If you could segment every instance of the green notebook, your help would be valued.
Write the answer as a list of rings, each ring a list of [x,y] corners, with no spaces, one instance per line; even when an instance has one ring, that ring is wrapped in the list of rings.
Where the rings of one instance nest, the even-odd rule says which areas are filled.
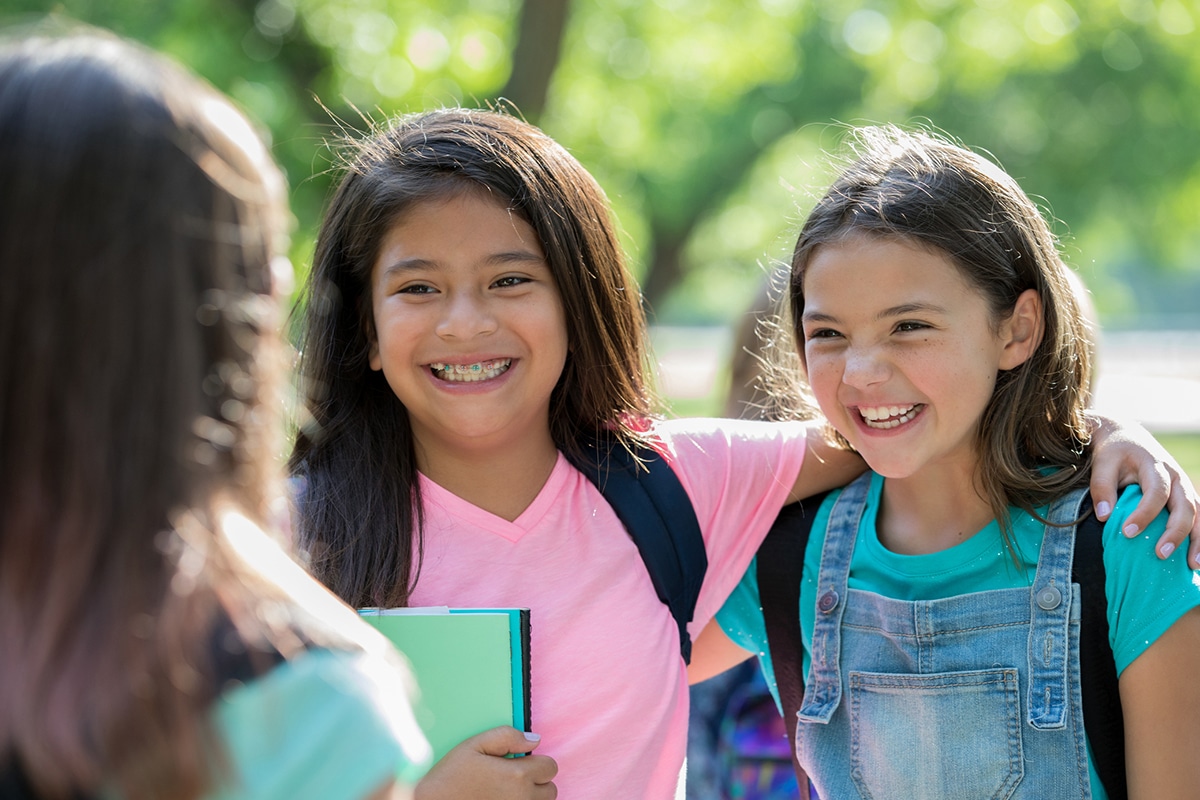
[[[420,694],[415,707],[416,719],[431,744],[436,759],[468,737],[497,726],[506,725],[530,732],[530,673],[529,669],[530,609],[482,609],[423,607],[396,609],[361,609],[361,616],[386,636],[411,662]]]

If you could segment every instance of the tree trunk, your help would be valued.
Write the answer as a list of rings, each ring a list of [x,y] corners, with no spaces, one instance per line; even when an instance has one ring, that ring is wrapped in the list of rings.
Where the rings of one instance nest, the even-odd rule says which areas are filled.
[[[559,59],[560,48],[569,15],[570,0],[525,0],[519,16],[517,36],[512,58],[512,72],[499,97],[508,101],[523,118],[536,123],[545,109],[551,80]]]
[[[649,316],[653,317],[654,310],[681,281],[683,274],[682,254],[691,230],[690,226],[684,235],[663,231],[652,231],[653,240],[651,256],[646,263],[646,268],[641,287],[644,302]]]

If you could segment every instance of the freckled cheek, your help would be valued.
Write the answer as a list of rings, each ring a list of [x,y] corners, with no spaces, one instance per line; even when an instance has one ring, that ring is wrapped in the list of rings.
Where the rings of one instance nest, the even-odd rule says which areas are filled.
[[[844,372],[844,365],[840,360],[820,357],[816,358],[809,357],[807,361],[807,371],[809,384],[819,403],[824,408],[831,408],[836,402],[838,389],[841,385]]]

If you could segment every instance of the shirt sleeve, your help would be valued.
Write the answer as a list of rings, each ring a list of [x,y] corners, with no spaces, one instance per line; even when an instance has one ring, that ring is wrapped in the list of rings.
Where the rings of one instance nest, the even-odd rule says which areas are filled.
[[[283,664],[261,678],[225,693],[214,708],[214,723],[228,759],[229,773],[220,790],[209,795],[209,800],[360,800],[392,780],[413,786],[429,766],[430,748],[413,720],[405,677],[388,661],[369,654],[315,650]]]
[[[782,710],[768,644],[757,579],[757,557],[751,561],[748,568],[723,605],[716,613],[715,620],[725,634],[737,645],[757,655],[765,682],[778,708]]]
[[[1167,513],[1163,511],[1143,533],[1129,540],[1121,532],[1125,520],[1141,500],[1142,494],[1138,486],[1131,486],[1124,491],[1104,529],[1103,543],[1109,636],[1118,675],[1187,612],[1200,605],[1200,572],[1187,568],[1185,547],[1164,560],[1158,559],[1153,547],[1165,530]]]
[[[725,600],[743,574],[794,485],[805,457],[808,425],[796,422],[769,422],[720,419],[682,419],[663,423],[661,430],[669,451],[668,457],[693,504],[705,542],[708,567],[690,631],[695,637]]]

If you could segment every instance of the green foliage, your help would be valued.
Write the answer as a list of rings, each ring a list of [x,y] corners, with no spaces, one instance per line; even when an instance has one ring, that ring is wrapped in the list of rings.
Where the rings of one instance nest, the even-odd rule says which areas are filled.
[[[740,311],[770,260],[785,257],[802,212],[830,175],[822,150],[836,149],[841,122],[923,121],[993,155],[1033,194],[1043,197],[1072,258],[1094,285],[1150,268],[1164,274],[1200,271],[1195,209],[1200,207],[1200,104],[1200,53],[1195,46],[1200,14],[1194,0],[875,0],[855,5],[833,0],[574,0],[543,115],[534,120],[573,151],[596,175],[612,200],[635,268],[659,316],[677,320],[729,320]],[[498,102],[511,70],[522,3],[512,0],[60,0],[58,12],[146,42],[178,57],[238,100],[270,131],[275,153],[289,174],[297,220],[296,261],[306,262],[340,137],[394,114],[448,104],[486,105]],[[1135,310],[1127,293],[1097,290],[1101,311]],[[43,2],[7,0],[5,10],[17,15],[47,10]]]

